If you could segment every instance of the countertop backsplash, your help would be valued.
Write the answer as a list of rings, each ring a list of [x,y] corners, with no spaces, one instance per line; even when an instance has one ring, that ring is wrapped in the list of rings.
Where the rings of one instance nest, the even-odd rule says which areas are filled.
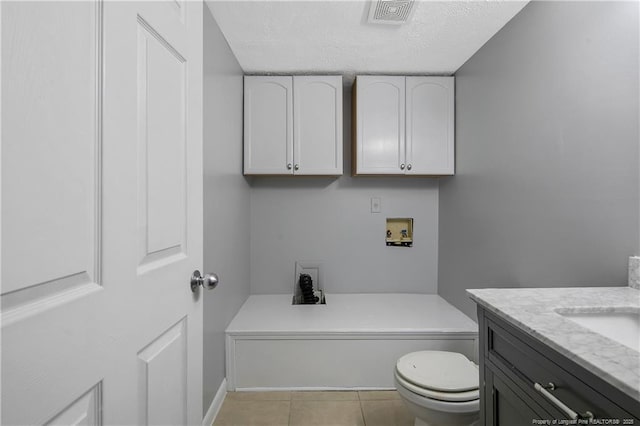
[[[629,259],[628,282],[629,287],[635,288],[640,290],[640,256],[630,256]]]

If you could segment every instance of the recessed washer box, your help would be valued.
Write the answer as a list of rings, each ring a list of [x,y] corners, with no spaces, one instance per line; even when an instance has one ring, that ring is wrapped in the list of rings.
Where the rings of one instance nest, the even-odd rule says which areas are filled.
[[[408,247],[412,247],[413,243],[413,218],[386,218],[386,246]]]
[[[304,304],[303,299],[302,291],[299,284],[300,274],[307,274],[311,277],[313,284],[313,290],[318,299],[318,303],[315,304],[326,304],[322,282],[322,277],[321,272],[322,266],[322,262],[314,261],[296,261],[295,266],[295,271],[293,289],[293,294],[292,305]]]

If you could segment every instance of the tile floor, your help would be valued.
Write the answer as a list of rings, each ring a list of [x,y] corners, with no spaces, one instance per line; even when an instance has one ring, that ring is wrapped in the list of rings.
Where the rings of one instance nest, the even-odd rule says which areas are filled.
[[[392,426],[413,426],[414,420],[395,391],[307,391],[303,392],[229,392],[212,426]]]

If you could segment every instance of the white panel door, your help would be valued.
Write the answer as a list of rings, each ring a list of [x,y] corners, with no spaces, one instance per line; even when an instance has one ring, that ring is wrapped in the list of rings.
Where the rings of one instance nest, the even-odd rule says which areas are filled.
[[[357,128],[356,149],[356,174],[404,174],[405,160],[405,77],[389,76],[357,76],[357,115],[355,124]]]
[[[190,291],[189,276],[202,265],[202,3],[194,1],[130,2],[1,2],[2,62],[2,275],[2,425],[61,424],[202,424],[202,296]]]
[[[343,170],[343,156],[342,99],[342,76],[293,76],[294,98],[294,174],[315,175],[341,175]]]
[[[244,175],[261,174],[289,175],[293,173],[293,80],[291,76],[245,76],[244,81]]]
[[[429,175],[452,175],[454,171],[454,87],[454,77],[406,77],[406,161],[407,165],[406,174]]]

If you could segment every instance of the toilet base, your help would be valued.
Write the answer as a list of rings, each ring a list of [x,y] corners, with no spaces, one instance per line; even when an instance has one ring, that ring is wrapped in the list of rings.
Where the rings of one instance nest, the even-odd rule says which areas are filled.
[[[433,411],[420,406],[404,398],[402,398],[405,405],[415,417],[414,426],[475,426],[479,425],[479,412],[462,414],[460,413],[455,414]],[[428,421],[423,419],[426,417],[430,420]],[[422,417],[419,417],[415,414],[418,414]]]
[[[412,393],[401,386],[396,379],[396,388],[403,402],[413,416],[415,415],[414,426],[475,426],[479,425],[479,410],[464,413],[453,413],[434,410],[421,405],[416,402],[422,398]]]

